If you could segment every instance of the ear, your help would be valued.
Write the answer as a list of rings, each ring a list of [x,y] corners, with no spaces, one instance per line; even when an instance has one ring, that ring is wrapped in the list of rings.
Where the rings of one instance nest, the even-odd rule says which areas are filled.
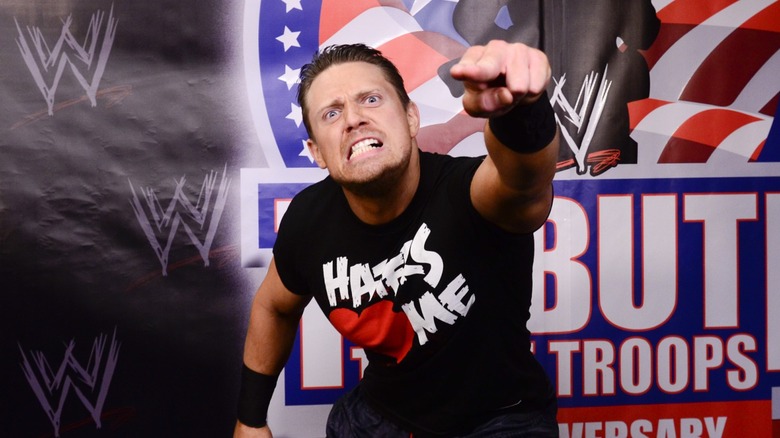
[[[308,148],[311,155],[315,161],[321,169],[326,169],[326,164],[323,158],[319,148],[315,141],[310,138],[306,140],[307,149]]]
[[[419,110],[417,106],[414,102],[410,102],[407,108],[407,119],[411,136],[413,139],[418,134],[420,127],[420,117]]]

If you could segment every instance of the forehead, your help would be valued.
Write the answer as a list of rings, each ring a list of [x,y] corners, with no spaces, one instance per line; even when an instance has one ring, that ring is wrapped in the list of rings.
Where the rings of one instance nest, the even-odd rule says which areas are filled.
[[[322,72],[312,81],[308,95],[310,102],[316,102],[323,99],[328,100],[376,89],[385,90],[391,89],[392,86],[385,76],[381,68],[375,65],[364,62],[348,62],[330,66]]]

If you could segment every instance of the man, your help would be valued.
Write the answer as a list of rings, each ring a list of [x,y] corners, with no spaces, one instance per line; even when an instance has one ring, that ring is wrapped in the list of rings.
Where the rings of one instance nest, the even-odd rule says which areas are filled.
[[[335,404],[328,420],[327,437],[557,436],[555,393],[530,351],[529,314],[534,231],[544,224],[552,204],[552,183],[558,151],[557,127],[545,92],[551,69],[544,53],[526,46],[498,41],[470,48],[450,73],[465,84],[464,108],[468,114],[489,119],[485,127],[486,158],[457,158],[420,152],[416,140],[420,125],[418,109],[405,93],[399,71],[377,51],[360,44],[328,47],[302,69],[298,96],[309,136],[308,147],[320,167],[328,169],[329,177],[297,194],[284,216],[274,249],[274,258],[253,302],[246,344],[236,437],[271,437],[265,418],[276,380],[288,357],[304,307],[313,296],[337,330],[365,350],[370,362],[359,385]]]

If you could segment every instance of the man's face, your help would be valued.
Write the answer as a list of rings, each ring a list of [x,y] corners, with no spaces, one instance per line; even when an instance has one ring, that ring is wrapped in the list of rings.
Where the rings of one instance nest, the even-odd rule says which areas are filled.
[[[379,67],[363,62],[352,62],[331,66],[320,74],[312,83],[307,96],[308,112],[313,137],[307,143],[320,168],[327,168],[332,178],[346,189],[358,194],[382,194],[411,171],[408,166],[414,144],[413,139],[419,130],[419,114],[416,106],[412,102],[405,110],[393,86],[388,82]]]

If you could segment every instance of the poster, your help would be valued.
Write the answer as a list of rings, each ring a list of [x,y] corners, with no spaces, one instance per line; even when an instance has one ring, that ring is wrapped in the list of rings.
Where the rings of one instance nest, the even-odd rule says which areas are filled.
[[[550,57],[554,75],[548,91],[563,138],[550,220],[538,231],[532,329],[535,353],[557,387],[562,437],[780,437],[780,275],[774,267],[780,263],[780,127],[775,120],[780,88],[780,3],[766,0],[713,1],[677,0],[598,1],[290,0],[115,2],[104,0],[6,0],[0,6],[0,269],[3,275],[0,348],[0,435],[14,437],[229,436],[233,426],[242,349],[251,299],[269,261],[278,223],[291,196],[323,176],[304,147],[305,133],[295,98],[297,71],[320,46],[360,41],[375,46],[397,63],[422,116],[421,149],[456,155],[480,155],[482,122],[462,116],[458,85],[447,78],[446,69],[468,46],[499,38],[541,47]],[[366,360],[363,351],[340,339],[317,309],[308,309],[269,414],[276,437],[322,437],[330,403],[359,381]]]

